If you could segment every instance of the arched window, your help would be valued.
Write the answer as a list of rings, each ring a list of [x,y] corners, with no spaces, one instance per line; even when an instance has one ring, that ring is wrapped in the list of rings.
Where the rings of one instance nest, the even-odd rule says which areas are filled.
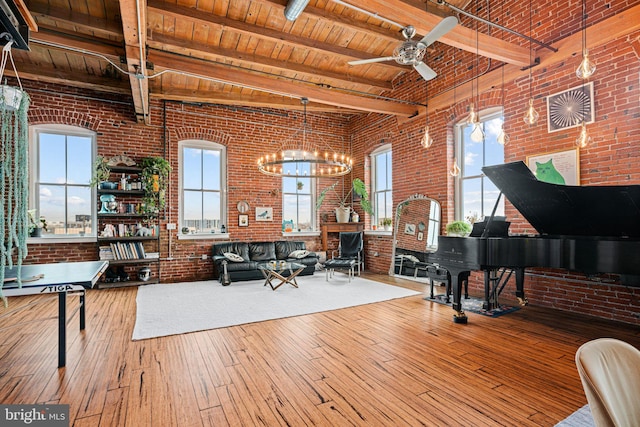
[[[502,108],[492,108],[480,112],[480,125],[484,134],[483,138],[472,137],[473,126],[466,123],[460,123],[455,127],[459,164],[461,171],[456,181],[455,216],[457,220],[472,219],[481,219],[485,216],[490,216],[500,191],[482,172],[481,168],[484,166],[500,164],[504,163],[504,146],[497,142],[497,137],[500,132],[503,121]],[[504,198],[501,198],[495,215],[504,215]]]
[[[179,142],[180,188],[180,209],[179,214],[180,236],[185,237],[189,236],[206,237],[220,237],[228,233],[226,213],[227,197],[226,180],[226,146],[212,142],[200,140],[187,140]]]

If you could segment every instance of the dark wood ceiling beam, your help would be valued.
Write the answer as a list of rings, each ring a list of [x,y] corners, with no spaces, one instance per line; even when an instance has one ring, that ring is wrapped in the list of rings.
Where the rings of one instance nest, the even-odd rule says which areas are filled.
[[[325,89],[306,84],[293,82],[225,68],[212,66],[210,62],[198,59],[181,56],[172,53],[150,50],[148,59],[156,65],[156,71],[158,67],[165,69],[211,79],[219,82],[252,89],[264,92],[297,98],[307,97],[311,102],[317,102],[355,110],[410,117],[417,113],[417,108],[409,104],[359,96],[337,90]]]
[[[472,29],[459,25],[438,40],[443,43],[469,52],[523,67],[530,65],[530,57],[529,50],[522,46],[507,42],[498,38],[489,36],[483,33],[478,33],[478,41],[476,45],[476,32]],[[424,1],[420,0],[344,0],[345,2],[366,10],[377,13],[381,16],[399,22],[407,22],[414,26],[419,34],[426,34],[441,21],[441,17],[426,11]]]
[[[157,94],[152,91],[150,96],[154,99],[158,99],[199,103],[254,107],[271,108],[291,110],[303,110],[303,107],[299,99],[280,97],[276,96],[251,94],[247,95],[239,93],[226,93],[180,89],[169,89]],[[324,104],[310,103],[306,105],[308,111],[317,112],[344,113],[353,113],[356,111]]]
[[[301,64],[239,52],[235,50],[212,47],[206,44],[192,41],[178,39],[174,37],[153,33],[147,43],[150,48],[178,53],[182,55],[208,59],[219,59],[225,61],[239,62],[249,69],[254,64],[263,67],[269,67],[279,72],[284,72],[289,74],[293,72],[306,79],[321,79],[332,86],[359,85],[358,90],[369,91],[384,91],[393,89],[391,82],[370,79],[338,73],[327,70],[321,70]]]
[[[142,0],[142,7],[137,7],[139,1],[135,0],[119,0],[121,13],[123,33],[125,44],[125,53],[136,117],[136,121],[140,123],[150,124],[149,87],[147,78],[148,74],[146,66],[147,49],[146,30],[146,10]]]
[[[41,3],[34,3],[29,5],[31,12],[36,19],[43,18],[59,22],[68,26],[72,26],[81,29],[89,34],[93,34],[102,38],[118,41],[122,41],[123,37],[121,23],[110,21],[103,19],[57,7],[51,6],[47,6]]]
[[[191,8],[166,3],[160,0],[148,0],[148,10],[163,15],[169,15],[179,19],[187,19],[200,22],[206,25],[214,25],[226,30],[279,43],[283,43],[295,47],[305,49],[311,49],[322,54],[331,56],[336,55],[349,59],[367,59],[371,57],[370,53],[364,52],[310,39],[292,34],[285,33],[275,30],[250,24],[211,14]],[[407,67],[391,62],[376,65],[396,70],[407,71]]]

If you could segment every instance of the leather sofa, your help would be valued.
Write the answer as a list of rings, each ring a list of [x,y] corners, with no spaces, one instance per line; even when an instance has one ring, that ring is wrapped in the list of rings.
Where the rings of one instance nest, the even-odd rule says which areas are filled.
[[[305,242],[299,241],[253,242],[239,242],[214,243],[212,250],[212,257],[214,265],[214,276],[224,284],[228,284],[223,279],[224,263],[231,282],[235,281],[263,279],[263,274],[258,268],[258,263],[284,260],[290,262],[296,262],[306,266],[300,275],[313,275],[320,257],[312,251],[302,258],[296,258],[289,256],[295,251],[306,251]],[[228,254],[235,254],[241,257],[243,261],[234,261],[230,259]]]

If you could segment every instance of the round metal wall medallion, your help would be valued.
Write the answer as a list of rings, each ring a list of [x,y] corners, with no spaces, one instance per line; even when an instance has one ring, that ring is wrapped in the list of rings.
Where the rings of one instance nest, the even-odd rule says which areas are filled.
[[[237,209],[240,213],[244,213],[248,212],[249,208],[249,205],[247,201],[239,201],[237,205]]]

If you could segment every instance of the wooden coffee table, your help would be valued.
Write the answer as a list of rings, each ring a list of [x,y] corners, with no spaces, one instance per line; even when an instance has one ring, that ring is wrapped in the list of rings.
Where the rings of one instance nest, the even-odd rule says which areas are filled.
[[[264,286],[269,285],[274,291],[285,283],[287,283],[296,288],[299,288],[295,277],[303,271],[305,267],[303,264],[292,262],[278,262],[274,264],[272,263],[266,262],[258,264],[258,268],[262,273],[265,278]],[[282,274],[287,271],[290,273],[287,277]],[[274,285],[274,281],[278,281],[278,283]]]

